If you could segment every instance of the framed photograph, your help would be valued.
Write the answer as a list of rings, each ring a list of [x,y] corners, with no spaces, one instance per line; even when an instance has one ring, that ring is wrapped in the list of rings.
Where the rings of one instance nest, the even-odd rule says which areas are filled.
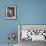
[[[16,19],[16,6],[14,5],[6,5],[6,17],[5,15],[6,19],[10,19],[8,20],[12,19],[10,20],[14,19],[12,20]]]

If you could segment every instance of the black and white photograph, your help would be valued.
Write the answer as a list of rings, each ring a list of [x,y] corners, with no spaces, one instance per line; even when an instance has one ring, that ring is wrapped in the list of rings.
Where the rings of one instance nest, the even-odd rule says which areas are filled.
[[[6,19],[16,19],[16,6],[15,5],[11,5],[7,6],[6,4]]]

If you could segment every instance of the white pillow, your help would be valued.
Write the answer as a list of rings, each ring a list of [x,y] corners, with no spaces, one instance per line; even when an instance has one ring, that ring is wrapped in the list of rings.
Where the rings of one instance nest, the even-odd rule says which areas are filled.
[[[21,30],[22,34],[21,40],[23,38],[27,38],[28,36],[27,37],[28,31],[29,30]]]
[[[32,36],[32,41],[40,41],[45,39],[43,35],[36,35]]]
[[[39,34],[40,35],[45,31],[40,31]]]

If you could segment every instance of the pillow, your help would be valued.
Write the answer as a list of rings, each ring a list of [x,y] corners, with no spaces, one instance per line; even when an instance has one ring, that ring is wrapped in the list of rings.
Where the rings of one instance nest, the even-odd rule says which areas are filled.
[[[21,30],[21,36],[22,34],[21,39],[29,37],[27,36],[28,34],[28,30]]]
[[[39,33],[39,35],[42,35],[44,31],[42,29]]]

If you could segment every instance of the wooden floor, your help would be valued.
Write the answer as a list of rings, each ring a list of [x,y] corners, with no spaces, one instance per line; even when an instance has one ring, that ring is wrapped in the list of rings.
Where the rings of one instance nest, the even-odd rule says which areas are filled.
[[[33,42],[31,40],[25,41],[27,40],[21,40],[19,44],[12,45],[15,46],[46,46],[46,42],[41,41],[37,41]],[[8,46],[8,44],[0,44],[0,46]]]
[[[42,41],[36,41],[32,42],[31,40],[25,41],[27,40],[21,40],[20,42],[20,46],[46,46],[46,42]]]

